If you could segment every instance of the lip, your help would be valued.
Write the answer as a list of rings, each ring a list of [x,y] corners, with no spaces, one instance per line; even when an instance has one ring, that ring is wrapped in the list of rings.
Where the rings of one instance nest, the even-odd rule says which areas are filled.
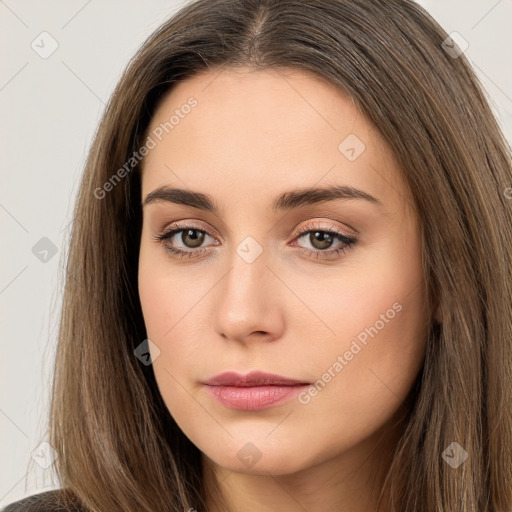
[[[203,382],[204,384],[212,386],[228,386],[243,387],[266,386],[279,386],[302,385],[310,384],[309,382],[290,378],[275,374],[258,371],[253,371],[245,375],[234,372],[225,372],[218,375]]]
[[[233,372],[225,372],[203,382],[212,397],[228,408],[241,410],[252,411],[265,409],[291,398],[310,385],[311,383],[274,374],[258,371],[254,371],[244,375]]]

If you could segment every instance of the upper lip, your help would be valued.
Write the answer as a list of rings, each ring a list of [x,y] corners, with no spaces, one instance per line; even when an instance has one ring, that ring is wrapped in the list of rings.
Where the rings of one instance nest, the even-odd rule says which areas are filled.
[[[293,385],[306,385],[311,383],[304,381],[290,378],[275,374],[258,371],[254,371],[244,375],[234,372],[225,372],[217,375],[203,382],[204,384],[214,386],[227,386],[246,387],[272,385],[292,386]]]

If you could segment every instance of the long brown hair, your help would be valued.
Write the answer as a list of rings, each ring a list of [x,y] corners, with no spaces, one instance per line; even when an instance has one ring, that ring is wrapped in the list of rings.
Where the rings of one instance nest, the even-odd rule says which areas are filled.
[[[133,351],[147,337],[136,287],[142,216],[139,149],[144,145],[147,127],[158,102],[173,84],[207,68],[247,66],[257,69],[290,67],[316,73],[348,93],[361,111],[385,137],[398,158],[421,220],[424,271],[429,314],[439,305],[443,319],[429,328],[425,361],[413,391],[414,398],[404,435],[397,447],[386,481],[390,494],[389,510],[404,512],[448,511],[503,512],[512,510],[512,204],[505,191],[512,183],[510,151],[467,58],[445,51],[446,32],[412,0],[199,0],[189,3],[151,35],[130,62],[108,104],[91,147],[76,204],[69,250],[50,413],[50,443],[58,455],[55,464],[60,483],[67,491],[61,495],[94,511],[206,511],[200,452],[178,428],[160,396],[151,366],[142,365]],[[469,454],[457,469],[447,464],[441,454],[455,441]]]

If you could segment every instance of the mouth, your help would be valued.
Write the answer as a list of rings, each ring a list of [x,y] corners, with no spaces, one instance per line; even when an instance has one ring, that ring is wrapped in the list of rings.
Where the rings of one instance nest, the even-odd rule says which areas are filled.
[[[232,372],[225,372],[203,382],[210,395],[224,406],[233,409],[249,411],[255,411],[265,409],[283,402],[295,396],[312,384],[306,381],[294,379],[270,373],[255,371],[245,375]]]

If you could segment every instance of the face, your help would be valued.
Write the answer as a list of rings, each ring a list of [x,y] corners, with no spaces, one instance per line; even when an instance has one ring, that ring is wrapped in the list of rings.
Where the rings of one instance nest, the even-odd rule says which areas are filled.
[[[385,427],[407,395],[423,362],[426,334],[420,229],[408,187],[388,145],[346,94],[328,82],[299,70],[229,70],[204,72],[176,85],[160,103],[151,123],[142,180],[143,224],[140,248],[139,293],[159,390],[172,416],[188,438],[214,463],[235,472],[289,474],[314,466],[355,449]],[[255,371],[274,374],[252,380],[243,378]],[[226,372],[236,372],[238,378],[213,379]]]

